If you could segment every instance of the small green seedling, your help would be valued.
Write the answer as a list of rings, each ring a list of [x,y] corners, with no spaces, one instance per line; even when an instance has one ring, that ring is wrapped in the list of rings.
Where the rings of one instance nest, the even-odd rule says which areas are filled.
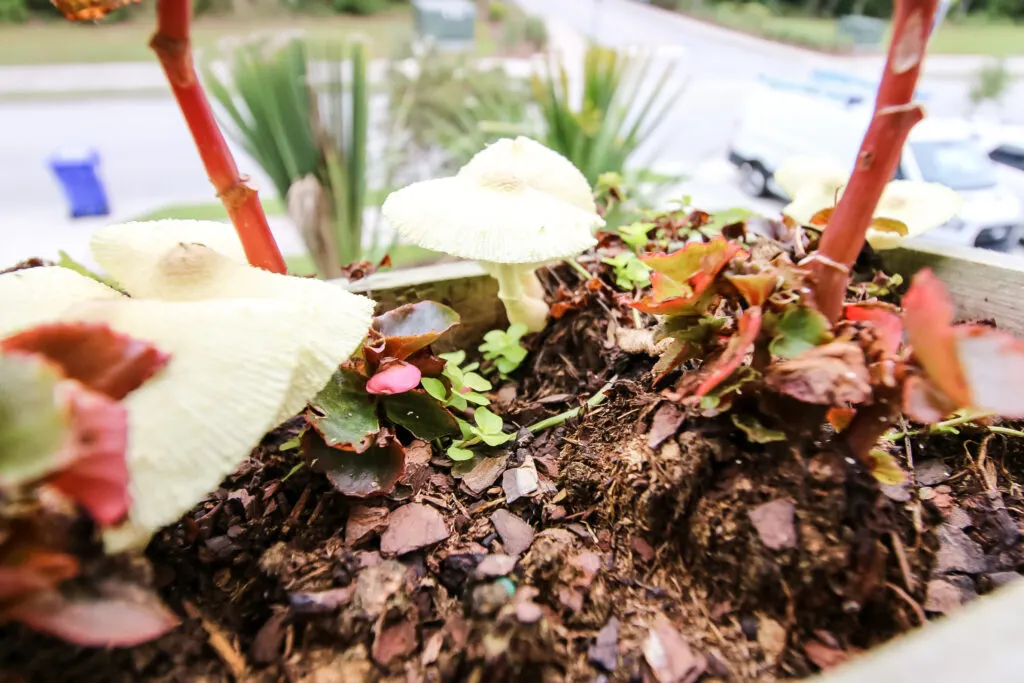
[[[484,343],[480,345],[479,350],[485,359],[493,361],[498,372],[503,376],[513,372],[523,361],[527,355],[527,350],[521,345],[520,340],[527,331],[526,326],[521,324],[513,324],[506,331],[498,330],[492,330],[484,335]]]
[[[645,286],[650,283],[650,268],[646,265],[632,252],[624,252],[612,258],[601,259],[603,263],[612,266],[616,280],[616,286],[624,291],[631,291],[638,286]]]
[[[482,442],[491,447],[499,446],[515,438],[515,434],[503,432],[504,423],[501,417],[495,414],[485,407],[479,407],[474,412],[474,424],[464,421],[460,421],[464,439],[452,443],[447,452],[449,457],[455,461],[467,460],[473,457],[473,453],[467,446]]]
[[[649,232],[656,227],[653,223],[639,221],[627,225],[621,226],[618,230],[620,238],[629,246],[635,250],[644,250],[649,240]]]
[[[479,368],[479,363],[472,363],[464,367],[460,367],[465,360],[466,355],[463,350],[439,355],[446,363],[443,375],[450,382],[451,392],[440,379],[424,377],[421,381],[424,390],[432,397],[457,410],[466,410],[469,403],[483,407],[491,402],[479,392],[492,390],[492,386],[490,382],[475,371]]]

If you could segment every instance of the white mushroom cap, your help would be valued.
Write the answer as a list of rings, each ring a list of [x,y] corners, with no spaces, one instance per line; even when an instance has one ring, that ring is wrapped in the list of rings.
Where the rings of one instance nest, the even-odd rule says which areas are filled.
[[[141,253],[162,254],[181,243],[199,243],[242,264],[247,262],[243,247],[234,228],[230,224],[213,221],[193,220],[161,220],[155,221],[121,223],[103,227],[95,231],[90,240],[90,250],[97,263],[106,270],[108,263],[127,264],[134,255]],[[132,291],[133,296],[142,296],[140,292]],[[118,280],[119,284],[131,291],[126,285]]]
[[[383,214],[405,242],[464,258],[504,264],[534,264],[574,256],[594,246],[593,229],[604,223],[600,217],[531,187],[516,177],[496,173],[478,177],[458,176],[414,183],[389,195],[382,207]]]
[[[514,139],[506,138],[500,139],[479,152],[457,172],[459,176],[486,182],[486,178],[503,175],[513,176],[522,180],[529,187],[552,195],[588,213],[596,213],[597,209],[591,186],[580,170],[564,156],[531,138],[520,136]]]
[[[268,432],[278,424],[283,398],[287,395],[303,340],[287,331],[297,326],[316,324],[305,320],[301,309],[286,302],[267,299],[243,299],[182,302],[127,300],[85,302],[72,309],[62,319],[106,323],[118,331],[151,343],[172,357],[166,366],[123,400],[129,419],[128,461],[131,502],[128,522],[106,535],[107,550],[116,551],[144,543],[155,530],[176,520],[234,470]]]
[[[191,225],[177,238],[178,225],[162,226],[156,222],[134,224],[132,237],[116,248],[97,249],[97,245],[120,240],[122,226],[101,230],[93,241],[96,261],[135,297],[173,301],[191,301],[246,298],[284,299],[302,311],[305,322],[289,333],[303,337],[304,343],[292,390],[282,409],[284,419],[301,410],[307,400],[327,383],[340,363],[347,359],[363,340],[372,321],[374,302],[326,281],[271,273],[239,262],[201,244],[189,243],[187,239],[204,239]],[[206,223],[219,228],[222,224]],[[157,236],[146,237],[147,232]]]
[[[97,281],[64,267],[51,266],[31,268],[7,273],[0,275],[0,339],[37,325],[53,321],[74,304],[93,299],[124,299],[123,294]]]
[[[849,181],[850,170],[831,159],[807,156],[799,156],[788,159],[782,163],[773,175],[776,182],[792,200],[802,191],[806,191],[808,187],[818,187],[822,193],[834,195],[835,192]]]

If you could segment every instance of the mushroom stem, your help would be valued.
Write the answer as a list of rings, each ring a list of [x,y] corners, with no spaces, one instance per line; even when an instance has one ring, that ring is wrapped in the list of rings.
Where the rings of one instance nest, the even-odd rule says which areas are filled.
[[[485,264],[485,270],[498,281],[498,297],[504,305],[510,324],[524,324],[529,332],[538,332],[544,329],[549,309],[543,298],[543,289],[532,266],[524,264]]]

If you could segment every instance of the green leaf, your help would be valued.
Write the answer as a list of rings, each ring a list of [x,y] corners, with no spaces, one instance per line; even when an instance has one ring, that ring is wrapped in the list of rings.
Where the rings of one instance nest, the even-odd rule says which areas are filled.
[[[784,432],[767,428],[754,416],[747,414],[737,414],[733,413],[731,417],[734,425],[743,431],[746,435],[749,441],[760,444],[787,440],[787,436]]]
[[[500,434],[503,426],[503,420],[497,415],[485,407],[481,407],[476,410],[474,414],[474,420],[481,431],[485,434]]]
[[[469,440],[474,436],[473,427],[470,423],[462,419],[458,419],[458,425],[461,432],[462,440]]]
[[[467,461],[472,459],[474,455],[473,451],[468,449],[453,445],[448,448],[447,453],[448,457],[453,460],[458,462],[461,461]]]
[[[886,485],[898,485],[903,484],[906,480],[906,474],[891,454],[879,449],[873,449],[868,453],[869,467],[872,476],[880,483]]]
[[[421,384],[428,394],[434,398],[442,402],[446,402],[448,399],[448,391],[443,382],[439,379],[427,377],[423,377],[421,380]]]
[[[428,441],[439,438],[459,434],[460,430],[456,418],[428,394],[416,391],[411,391],[381,399],[389,420],[406,428],[417,437]]]
[[[515,323],[510,326],[507,331],[506,334],[510,342],[517,342],[525,335],[528,330],[526,325],[519,323]]]
[[[86,267],[74,259],[63,250],[58,250],[59,259],[56,265],[63,267],[115,289],[120,288],[113,278],[101,276]]]
[[[0,354],[0,483],[11,485],[34,480],[46,474],[56,465],[56,455],[68,436],[71,417],[57,406],[55,392],[61,378],[54,367],[38,358],[20,354]]]
[[[463,387],[471,389],[475,391],[488,391],[492,389],[492,384],[485,378],[473,372],[470,372],[463,375]]]
[[[278,448],[279,451],[284,452],[294,450],[300,446],[301,442],[301,435],[287,440],[281,444]]]
[[[492,447],[501,445],[515,438],[515,434],[493,433],[483,433],[477,430],[477,434],[484,443]]]
[[[466,394],[457,393],[453,393],[448,400],[447,405],[459,411],[465,411],[468,407],[468,403],[466,398]]]
[[[324,388],[310,404],[311,408],[307,413],[307,420],[330,447],[348,448],[360,454],[369,448],[380,429],[374,398],[365,391],[365,378],[348,369],[339,369]]]
[[[310,430],[303,435],[303,453],[314,471],[324,473],[336,490],[345,495],[360,498],[390,493],[405,471],[405,450],[399,442],[392,438],[385,447],[374,446],[361,453],[333,448],[327,445],[317,432]]]
[[[783,358],[794,358],[814,347],[831,340],[831,327],[827,319],[820,312],[805,306],[794,305],[789,307],[775,325],[774,336],[769,345],[770,353]]]
[[[459,322],[459,316],[453,309],[432,301],[422,301],[410,304],[406,304],[376,317],[373,322],[373,328],[385,337],[385,349],[383,355],[402,360],[432,343]]]
[[[438,356],[450,364],[450,365],[458,367],[465,361],[466,356],[466,352],[462,350],[441,354]]]

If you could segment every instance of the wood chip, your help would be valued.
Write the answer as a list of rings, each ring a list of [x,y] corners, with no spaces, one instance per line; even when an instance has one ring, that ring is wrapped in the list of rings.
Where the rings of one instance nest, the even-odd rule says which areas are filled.
[[[228,668],[236,681],[246,681],[247,665],[245,658],[230,639],[216,623],[207,619],[197,607],[191,603],[186,601],[183,606],[187,614],[192,618],[199,619],[203,629],[207,632],[209,644]]]
[[[588,660],[592,663],[596,664],[609,673],[614,672],[618,664],[618,641],[620,624],[617,618],[612,617],[599,632],[594,642],[588,650]]]
[[[475,495],[480,495],[496,482],[505,470],[508,462],[508,453],[504,452],[492,457],[475,457],[473,468],[462,476],[462,482],[469,491]]]
[[[796,546],[797,540],[794,522],[795,506],[787,499],[777,499],[761,505],[750,511],[749,515],[762,542],[768,549],[775,550],[790,549]]]
[[[482,559],[475,569],[475,574],[477,578],[495,578],[507,575],[513,571],[517,562],[517,557],[512,555],[500,554],[491,554]]]
[[[396,509],[391,513],[388,527],[382,536],[380,550],[383,555],[402,555],[434,544],[449,538],[450,532],[441,513],[434,508],[423,504],[411,503]]]
[[[510,504],[522,497],[530,495],[539,488],[539,477],[532,457],[528,457],[521,467],[504,471],[502,478],[502,487],[506,497],[506,503]]]
[[[685,419],[685,413],[679,410],[671,403],[664,403],[657,410],[654,415],[651,428],[648,434],[648,447],[655,449],[668,439],[674,436],[679,429]]]
[[[396,659],[410,655],[416,649],[417,643],[416,625],[406,618],[398,622],[380,630],[374,640],[372,647],[372,656],[377,665],[386,666]]]
[[[355,505],[349,512],[345,530],[345,541],[347,545],[352,546],[370,538],[372,534],[378,534],[388,527],[389,510],[385,507],[379,506]]]
[[[515,556],[528,550],[533,540],[535,532],[531,526],[521,519],[507,510],[501,509],[492,513],[490,519],[502,540],[503,545],[507,554]]]
[[[659,614],[649,632],[643,646],[644,657],[658,683],[692,683],[697,680],[706,668],[706,663],[703,657],[693,653],[688,644],[664,615]]]
[[[256,634],[249,652],[254,662],[265,666],[275,661],[280,657],[287,627],[288,612],[277,612],[268,619]]]

